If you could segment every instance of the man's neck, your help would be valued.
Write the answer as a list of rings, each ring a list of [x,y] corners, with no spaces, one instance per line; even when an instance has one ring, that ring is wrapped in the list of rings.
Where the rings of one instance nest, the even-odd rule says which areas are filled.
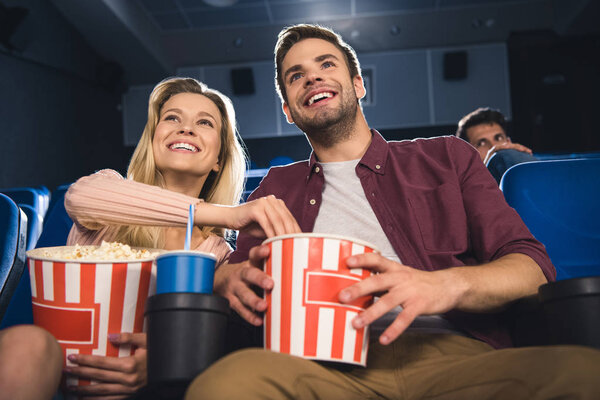
[[[317,158],[321,162],[334,162],[354,160],[362,158],[371,143],[372,136],[366,120],[361,112],[357,116],[356,121],[347,138],[329,147],[325,147],[320,145],[309,137],[309,140]]]

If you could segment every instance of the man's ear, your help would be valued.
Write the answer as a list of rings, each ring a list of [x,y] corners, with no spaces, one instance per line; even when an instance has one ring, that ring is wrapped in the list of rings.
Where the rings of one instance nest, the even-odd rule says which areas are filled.
[[[285,101],[282,105],[283,112],[285,113],[287,121],[290,124],[294,124],[294,122],[290,112],[289,107]]]
[[[360,75],[356,75],[353,79],[353,83],[356,96],[358,99],[362,99],[366,94],[366,91],[362,77]]]
[[[511,143],[512,142],[510,137],[508,135],[507,137],[507,142]]]

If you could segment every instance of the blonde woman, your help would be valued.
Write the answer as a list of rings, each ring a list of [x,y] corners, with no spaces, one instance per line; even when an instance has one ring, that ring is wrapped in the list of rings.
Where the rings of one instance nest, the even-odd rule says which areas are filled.
[[[264,237],[300,231],[297,222],[282,202],[271,195],[239,206],[243,186],[246,159],[236,132],[234,109],[230,100],[222,94],[191,78],[170,78],[159,83],[150,95],[147,123],[130,163],[126,179],[113,170],[104,170],[80,179],[71,186],[65,197],[65,206],[74,223],[67,244],[99,244],[102,240],[122,242],[134,246],[170,249],[183,249],[189,204],[195,204],[194,226],[190,248],[215,254],[219,265],[226,261],[231,250],[225,239],[226,229],[242,230],[259,237]],[[114,344],[132,344],[138,347],[132,357],[116,358],[87,355],[69,355],[69,361],[75,365],[65,368],[66,373],[99,381],[96,385],[69,388],[77,395],[129,396],[146,384],[146,367],[145,334],[122,333],[109,335]]]

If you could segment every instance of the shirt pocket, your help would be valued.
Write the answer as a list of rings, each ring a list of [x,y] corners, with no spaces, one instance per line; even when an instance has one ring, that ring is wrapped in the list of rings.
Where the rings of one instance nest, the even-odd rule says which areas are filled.
[[[434,188],[420,189],[414,190],[408,197],[411,210],[417,222],[425,249],[434,253],[461,253],[467,248],[468,236],[466,215],[461,192],[457,186],[447,183]]]

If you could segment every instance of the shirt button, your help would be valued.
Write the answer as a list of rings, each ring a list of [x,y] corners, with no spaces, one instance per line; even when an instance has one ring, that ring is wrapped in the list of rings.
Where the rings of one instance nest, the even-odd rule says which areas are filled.
[[[380,168],[382,167],[378,164],[374,167],[378,170],[382,169]]]
[[[315,171],[317,174],[320,170],[320,169],[317,165],[317,167],[315,167]]]
[[[316,204],[316,200],[314,199],[312,199],[309,201],[310,205],[315,205]]]

